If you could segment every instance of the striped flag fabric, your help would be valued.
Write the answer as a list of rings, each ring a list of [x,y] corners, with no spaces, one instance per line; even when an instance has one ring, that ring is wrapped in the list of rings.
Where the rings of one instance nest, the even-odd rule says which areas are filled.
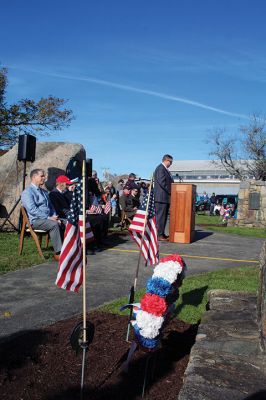
[[[107,202],[104,208],[104,212],[105,214],[109,214],[109,212],[110,212],[112,207],[111,206],[111,201],[110,200],[108,201]]]
[[[89,207],[88,214],[102,214],[102,207],[99,203],[99,205],[93,205],[93,204]]]
[[[93,235],[89,221],[86,221],[85,231],[84,229],[82,212],[83,208],[82,199],[82,182],[77,185],[74,191],[70,207],[70,211],[67,217],[67,222],[59,262],[59,266],[56,281],[57,286],[65,290],[77,292],[83,281],[83,254],[82,245],[84,238],[84,230],[85,232],[85,240],[88,242],[93,240]]]
[[[88,214],[102,214],[102,210],[103,212],[102,206],[99,202],[96,196],[95,195],[91,195],[90,198],[90,205],[88,210]]]
[[[147,213],[146,225],[144,233],[143,232],[145,221],[146,210],[147,206],[148,198],[148,193],[144,198],[131,223],[129,227],[129,231],[139,247],[141,246],[142,234],[143,233],[143,239],[141,251],[147,265],[153,266],[158,263],[159,259],[158,235],[157,231],[155,211],[154,194],[153,189],[151,191]]]

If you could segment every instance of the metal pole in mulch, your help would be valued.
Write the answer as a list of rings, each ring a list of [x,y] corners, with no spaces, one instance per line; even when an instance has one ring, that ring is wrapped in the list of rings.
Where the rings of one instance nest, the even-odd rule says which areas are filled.
[[[86,301],[87,303],[86,294],[86,219],[85,206],[86,202],[85,181],[86,177],[85,176],[85,160],[83,160],[82,176],[83,182],[83,238],[82,246],[83,262],[83,339],[81,343],[82,353],[82,360],[81,383],[81,400],[83,397],[84,380],[85,364],[85,360],[86,352],[88,348],[87,336],[86,309],[87,311]]]
[[[85,365],[86,357],[86,353],[88,350],[89,345],[92,341],[94,336],[94,326],[91,322],[87,321],[86,314],[87,307],[86,290],[86,225],[86,192],[85,188],[86,176],[86,167],[85,160],[83,160],[82,173],[82,184],[83,188],[82,193],[82,216],[83,224],[82,222],[83,230],[82,250],[83,270],[82,268],[83,276],[83,321],[78,323],[75,327],[71,335],[70,340],[72,346],[76,351],[77,355],[82,350],[82,364],[81,375],[80,392],[80,396],[81,400],[83,399],[84,387]]]

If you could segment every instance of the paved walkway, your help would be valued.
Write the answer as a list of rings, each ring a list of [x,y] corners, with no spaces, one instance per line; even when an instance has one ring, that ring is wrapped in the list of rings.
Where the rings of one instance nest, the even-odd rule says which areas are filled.
[[[5,274],[0,276],[0,340],[23,331],[40,327],[62,320],[82,312],[82,290],[78,293],[67,292],[56,287],[54,283],[56,278],[57,268],[57,263],[45,263],[34,267]],[[125,231],[120,234],[113,235],[108,238],[109,244],[103,252],[88,256],[87,288],[88,310],[96,307],[121,296],[126,296],[134,280],[138,254],[136,245]],[[198,230],[197,235],[197,241],[188,245],[163,242],[160,245],[160,255],[176,253],[183,255],[188,267],[188,275],[223,268],[232,268],[240,266],[256,265],[262,244],[263,239],[251,238],[208,232]],[[139,288],[144,286],[147,280],[151,275],[151,268],[146,268],[141,264],[138,284]]]

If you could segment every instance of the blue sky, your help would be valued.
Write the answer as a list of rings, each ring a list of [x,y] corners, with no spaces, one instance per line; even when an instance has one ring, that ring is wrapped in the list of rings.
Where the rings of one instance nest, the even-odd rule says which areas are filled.
[[[108,167],[113,174],[134,172],[148,179],[164,153],[171,153],[175,159],[208,159],[209,148],[204,139],[211,128],[226,127],[235,133],[238,126],[248,122],[248,116],[254,112],[265,113],[266,73],[266,57],[265,53],[266,31],[265,16],[266,4],[263,0],[245,1],[236,0],[210,1],[125,0],[71,1],[66,0],[26,1],[14,0],[1,5],[1,19],[0,32],[1,42],[0,63],[9,69],[8,101],[12,102],[24,97],[37,99],[51,94],[66,99],[76,118],[68,129],[55,134],[47,140],[76,142],[84,145],[88,158],[93,158],[93,165],[101,177],[102,167]]]

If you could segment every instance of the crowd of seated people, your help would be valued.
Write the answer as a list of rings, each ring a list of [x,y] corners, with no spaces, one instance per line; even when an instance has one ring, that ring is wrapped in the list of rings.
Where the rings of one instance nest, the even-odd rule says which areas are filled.
[[[92,171],[92,176],[88,178],[87,182],[86,211],[87,217],[91,225],[95,240],[89,247],[89,252],[101,251],[105,239],[107,235],[110,222],[116,218],[121,218],[121,211],[126,214],[129,219],[133,218],[140,204],[148,190],[147,186],[144,182],[136,183],[136,174],[130,173],[126,182],[122,178],[118,183],[116,188],[110,180],[105,187],[101,184],[96,171]],[[22,194],[22,203],[28,213],[32,226],[36,229],[43,229],[49,232],[55,251],[55,260],[59,259],[60,252],[62,245],[64,228],[66,224],[71,202],[73,191],[79,179],[70,180],[67,176],[63,175],[56,177],[55,188],[49,192],[44,188],[45,176],[45,172],[41,169],[32,170],[31,177],[31,184]]]
[[[87,212],[95,238],[97,250],[101,250],[101,246],[107,234],[109,225],[117,218],[120,220],[124,212],[129,220],[133,218],[140,204],[148,190],[145,182],[138,184],[136,181],[136,176],[134,173],[130,173],[126,182],[122,179],[119,180],[116,188],[110,180],[104,188],[97,177],[97,172],[93,170],[92,176],[88,181],[88,187],[89,199]]]

